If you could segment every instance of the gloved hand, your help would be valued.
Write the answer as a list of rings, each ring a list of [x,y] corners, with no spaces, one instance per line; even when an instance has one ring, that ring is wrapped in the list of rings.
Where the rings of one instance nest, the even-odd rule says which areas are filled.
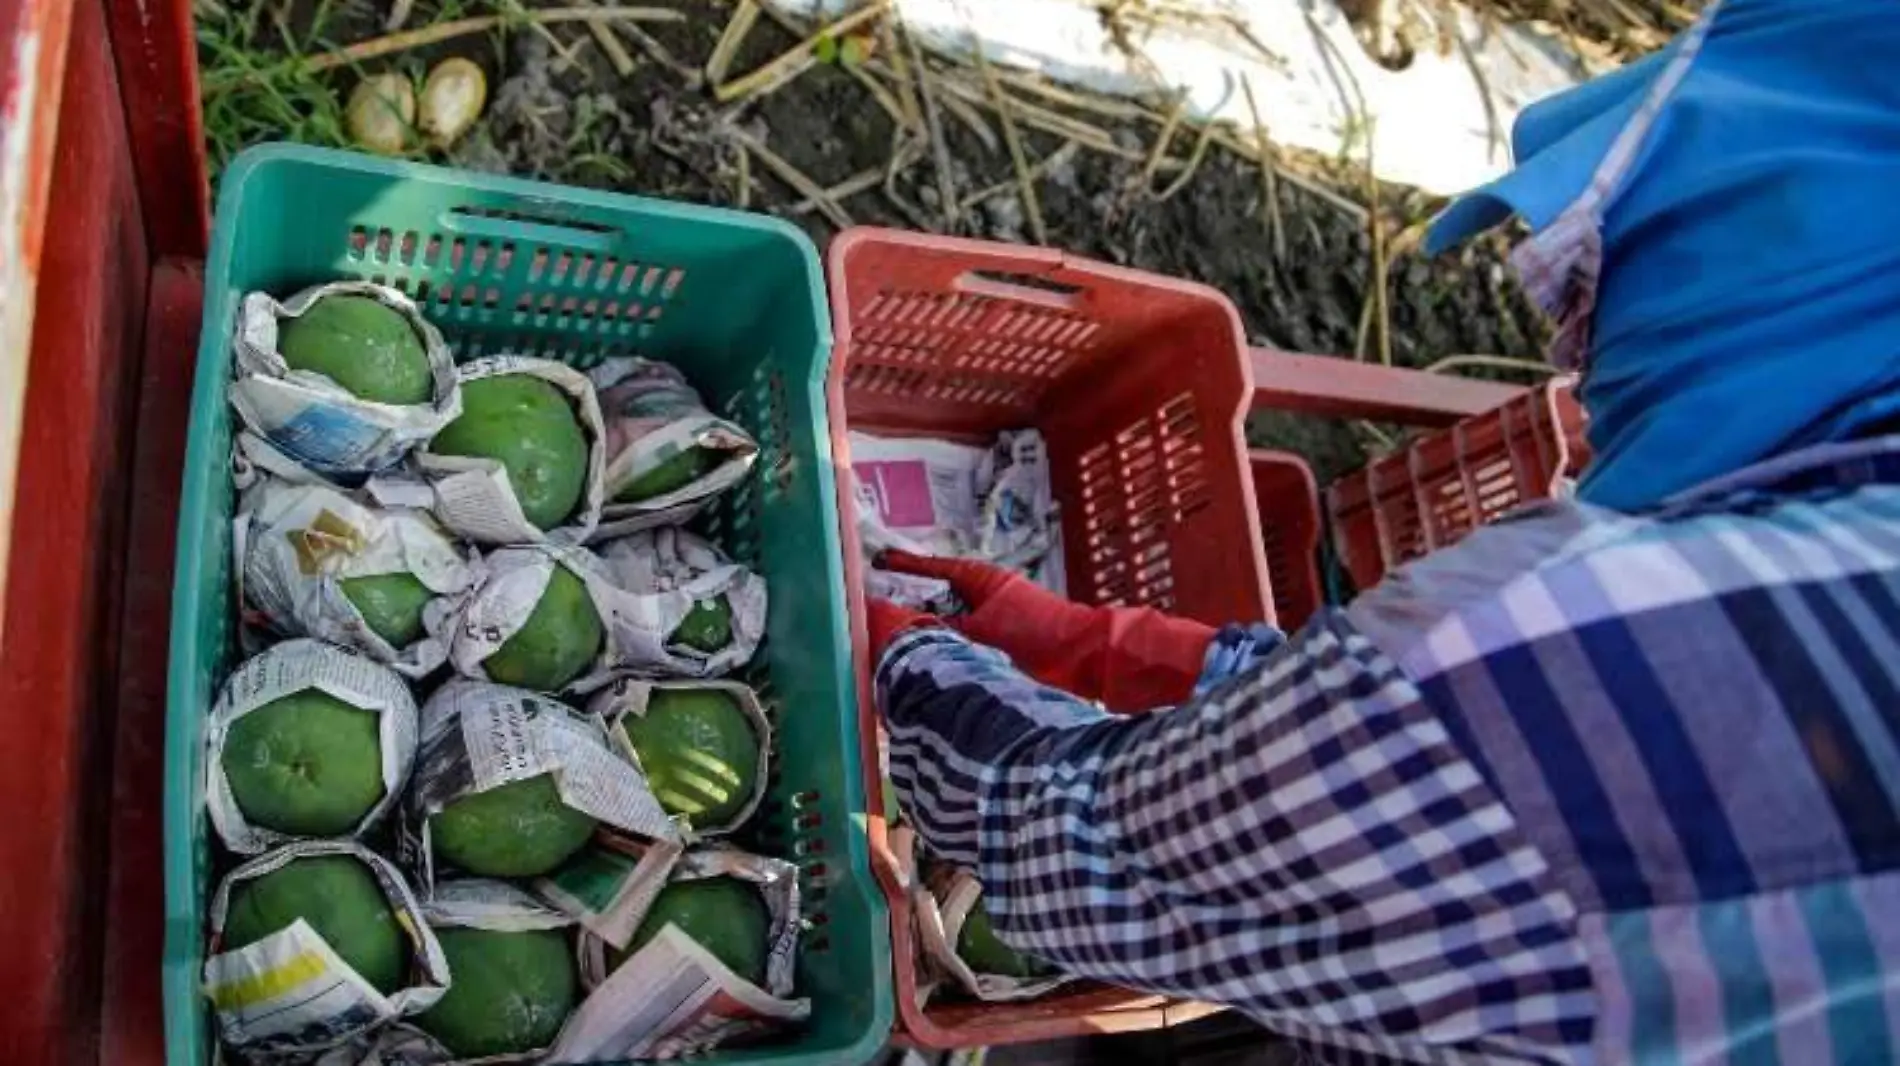
[[[1035,680],[1124,713],[1183,703],[1192,693],[1216,629],[1197,622],[1175,618],[1149,608],[1085,607],[1047,591],[1021,575],[979,561],[930,558],[893,550],[882,554],[878,564],[887,569],[945,579],[970,609],[967,614],[943,622],[972,640],[1002,650]]]
[[[879,598],[866,598],[868,634],[874,671],[891,641],[901,633],[920,627],[943,625],[943,621],[933,614],[909,608]]]

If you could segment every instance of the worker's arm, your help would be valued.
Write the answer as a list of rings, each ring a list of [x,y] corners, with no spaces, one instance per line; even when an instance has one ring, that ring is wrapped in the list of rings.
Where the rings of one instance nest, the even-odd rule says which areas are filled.
[[[1004,941],[1079,974],[1147,990],[1241,1006],[1294,1035],[1317,1025],[1329,1040],[1382,1049],[1388,1036],[1487,1048],[1566,1045],[1587,1031],[1588,975],[1572,942],[1569,906],[1543,882],[1544,864],[1400,670],[1337,612],[1329,612],[1236,675],[1177,708],[1137,717],[1113,716],[1022,676],[1004,655],[939,627],[897,635],[880,661],[876,693],[889,725],[891,775],[901,799],[933,853],[975,871],[985,887],[987,907]]]
[[[977,643],[1007,650],[1023,675],[1116,712],[1132,713],[1176,705],[1209,684],[1239,672],[1284,639],[1282,632],[1268,625],[1213,627],[1146,607],[1092,607],[1069,601],[1015,572],[981,561],[920,556],[888,550],[877,561],[885,569],[946,580],[968,609],[947,621],[872,601],[872,628],[885,631],[874,646],[885,647],[889,633],[919,619],[946,625]]]

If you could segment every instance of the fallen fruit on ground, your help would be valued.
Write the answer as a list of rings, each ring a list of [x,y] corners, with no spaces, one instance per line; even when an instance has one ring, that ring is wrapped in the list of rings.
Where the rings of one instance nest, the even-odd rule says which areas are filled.
[[[584,672],[597,658],[605,635],[599,614],[581,579],[564,566],[556,565],[542,594],[522,626],[481,664],[491,681],[539,691],[555,692]]]
[[[463,57],[450,57],[437,64],[425,78],[418,103],[418,130],[438,148],[446,148],[454,144],[479,118],[486,99],[486,77],[480,66]]]
[[[342,836],[353,831],[384,796],[379,714],[353,706],[318,689],[307,689],[270,702],[232,722],[220,754],[222,768],[238,809],[251,824],[293,836],[312,837]]]
[[[546,381],[526,374],[506,374],[469,381],[462,386],[463,413],[433,438],[428,449],[436,454],[492,458],[501,463],[528,522],[543,530],[559,527],[572,515],[583,494],[587,470],[588,444],[566,395]]]
[[[552,775],[542,774],[481,792],[466,794],[451,802],[431,818],[431,840],[436,856],[470,873],[495,877],[533,877],[550,871],[588,842],[596,823],[594,818],[564,804]]]
[[[691,484],[714,471],[725,457],[725,453],[694,445],[636,477],[622,488],[615,496],[615,501],[631,503],[640,502],[672,492]]]
[[[956,947],[958,956],[977,973],[1024,979],[1047,976],[1055,972],[1046,965],[1009,947],[998,938],[987,913],[979,902],[972,908],[959,934]]]
[[[346,105],[346,123],[353,142],[367,150],[385,155],[400,155],[410,142],[416,115],[417,103],[413,85],[406,76],[394,72],[368,76],[357,83]]]
[[[697,601],[672,633],[671,642],[708,654],[715,654],[732,643],[731,608],[727,597],[722,594],[711,598]]]
[[[436,933],[449,965],[450,989],[437,1004],[415,1018],[415,1024],[436,1039],[458,1058],[474,1058],[532,1051],[549,1046],[576,1005],[578,990],[573,958],[566,934],[560,930],[496,931],[467,928],[437,928]]]
[[[759,739],[751,722],[729,693],[715,689],[658,688],[651,691],[645,715],[626,715],[619,721],[656,798],[668,813],[686,817],[695,828],[723,827],[739,814],[756,788],[759,770]]]
[[[423,609],[435,594],[415,576],[405,572],[344,579],[340,584],[343,594],[357,610],[368,627],[391,646],[401,650],[424,636]]]
[[[303,919],[363,979],[386,996],[402,987],[408,970],[411,947],[386,896],[370,870],[355,858],[343,855],[314,855],[294,859],[279,869],[239,884],[233,889],[224,927],[222,950],[231,951],[253,944]]]
[[[728,876],[668,883],[659,893],[625,951],[610,949],[609,968],[615,969],[653,939],[666,925],[673,924],[736,974],[756,986],[764,981],[770,929],[770,913],[755,886]]]
[[[368,295],[334,294],[318,298],[303,314],[283,322],[277,348],[291,369],[320,373],[360,399],[395,405],[412,405],[430,402],[435,387],[424,343],[406,316]]]

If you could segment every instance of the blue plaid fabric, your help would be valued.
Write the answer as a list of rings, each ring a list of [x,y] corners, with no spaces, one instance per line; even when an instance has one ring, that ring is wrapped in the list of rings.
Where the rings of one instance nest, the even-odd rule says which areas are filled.
[[[1344,611],[1326,611],[1295,635],[1227,629],[1209,652],[1210,685],[1180,708],[1119,718],[1025,679],[1003,655],[942,630],[916,630],[895,640],[878,664],[876,695],[889,729],[892,783],[930,849],[980,876],[993,922],[1006,942],[1077,973],[1144,990],[1230,1004],[1304,1046],[1312,1062],[1889,1062],[1900,1027],[1900,447],[1895,437],[1790,454],[1634,516],[1567,502],[1531,507],[1395,574]]]

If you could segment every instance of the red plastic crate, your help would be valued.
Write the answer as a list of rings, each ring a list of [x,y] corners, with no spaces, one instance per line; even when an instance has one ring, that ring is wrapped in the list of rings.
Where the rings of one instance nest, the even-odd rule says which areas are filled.
[[[166,438],[159,425],[189,389],[206,218],[190,0],[114,3],[107,0],[0,0],[0,248],[0,469],[0,706],[17,708],[0,754],[0,803],[11,816],[0,841],[0,987],[0,1043],[8,1066],[147,1066],[163,1059],[157,966],[162,928],[156,858],[166,610],[175,509],[161,523],[140,521],[176,485],[183,435]]]
[[[1316,479],[1306,461],[1297,454],[1271,450],[1254,450],[1249,453],[1251,477],[1256,497],[1276,624],[1289,633],[1300,628],[1325,601],[1316,559],[1321,527]]]
[[[848,430],[989,442],[999,430],[1035,426],[1047,440],[1054,491],[1062,507],[1069,593],[1079,601],[1102,604],[1140,603],[1214,623],[1274,617],[1243,430],[1250,395],[1249,358],[1237,312],[1225,297],[1205,287],[1063,255],[1055,250],[983,243],[872,229],[853,229],[833,240],[827,261],[836,341],[829,379],[834,456],[849,464]],[[1210,1009],[1092,983],[1027,1004],[917,1004],[909,904],[887,863],[879,868],[891,904],[900,1038],[930,1048],[964,1047],[1156,1027]],[[875,736],[854,498],[839,492],[864,737]],[[872,811],[873,847],[885,857],[883,811]],[[865,750],[867,773],[876,774],[876,751]]]
[[[1572,381],[1566,377],[1527,391],[1494,409],[1412,442],[1405,448],[1335,482],[1326,492],[1335,545],[1350,577],[1359,589],[1370,588],[1395,566],[1453,542],[1525,501],[1553,497],[1565,478],[1577,476],[1589,457],[1583,412],[1572,395]]]

